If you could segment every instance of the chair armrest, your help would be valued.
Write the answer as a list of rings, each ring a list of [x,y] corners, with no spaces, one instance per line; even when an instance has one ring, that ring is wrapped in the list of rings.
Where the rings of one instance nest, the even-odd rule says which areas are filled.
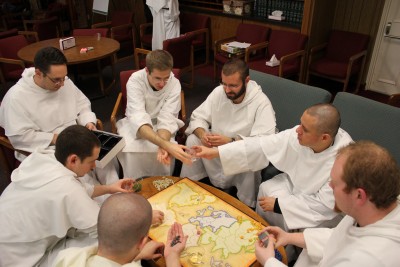
[[[361,52],[354,55],[349,58],[349,62],[351,62],[351,64],[355,61],[361,58],[361,57],[366,56],[367,52],[367,50],[365,50],[361,51]]]
[[[25,68],[25,65],[23,61],[21,60],[12,59],[6,58],[0,58],[0,62],[2,63],[11,64],[22,66],[20,67]]]
[[[33,25],[37,23],[39,23],[43,21],[43,19],[37,19],[33,20],[23,20],[23,23],[25,31],[29,31],[28,26],[29,25]]]
[[[346,77],[350,77],[351,70],[353,66],[354,63],[358,60],[362,59],[362,63],[360,68],[360,72],[362,72],[363,68],[364,68],[367,51],[368,50],[364,50],[354,55],[349,58],[349,63],[347,67],[347,72]]]
[[[186,33],[190,33],[194,35],[195,35],[195,36],[204,34],[206,38],[206,46],[209,47],[209,29],[207,28],[204,28],[200,29],[188,32]]]
[[[181,99],[181,109],[180,113],[181,117],[181,119],[186,125],[186,108],[185,99],[184,92],[185,91],[181,90],[181,95],[180,93]]]
[[[11,144],[8,138],[3,136],[0,136],[0,145],[1,145],[9,149],[14,150],[15,150],[14,148]]]
[[[120,92],[118,96],[112,112],[110,117],[111,129],[112,133],[117,133],[117,126],[116,128],[117,117],[121,109],[122,93]]]
[[[327,47],[328,43],[326,42],[327,43],[320,44],[315,46],[310,49],[307,68],[308,70],[310,66],[313,61],[313,59],[315,56],[315,54],[323,50]]]
[[[185,101],[184,92],[182,89],[180,94],[181,98],[181,110],[179,114],[180,115],[180,119],[184,122],[184,126],[178,129],[178,131],[176,135],[176,140],[181,142],[182,143],[179,143],[184,145],[187,137],[186,136],[185,131],[187,127],[186,116],[186,108]]]
[[[33,36],[33,37],[35,41],[36,42],[40,41],[39,40],[37,32],[33,31],[18,31],[19,36],[20,35],[29,36]]]
[[[111,23],[113,22],[110,21],[106,21],[108,22],[104,22],[93,24],[92,24],[91,28],[93,29],[97,28],[110,27],[111,27]]]
[[[113,38],[114,32],[114,31],[123,29],[127,28],[125,29],[130,29],[134,28],[134,27],[133,23],[128,23],[130,24],[126,24],[115,26],[110,28],[111,32],[111,38]]]
[[[143,23],[145,24],[140,24],[139,28],[140,32],[139,31],[140,37],[145,36],[143,35],[147,32],[145,31],[150,27],[152,27],[153,23]]]
[[[103,130],[104,129],[102,121],[99,119],[97,119],[96,124],[96,128],[99,130]]]
[[[320,51],[325,49],[327,47],[328,43],[326,42],[327,43],[323,43],[315,46],[310,49],[310,54],[313,54]]]
[[[28,156],[32,153],[29,152],[17,149],[14,148],[7,137],[3,136],[0,136],[0,145],[1,145],[9,149],[19,152],[21,154],[26,155],[24,156]]]
[[[303,68],[304,62],[305,50],[301,50],[287,55],[282,56],[280,60],[279,72],[279,76],[282,77],[283,77],[283,67],[286,62],[290,60],[294,59],[298,57],[301,57],[300,68],[299,78],[301,79],[301,78],[303,74]]]
[[[135,65],[136,69],[140,69],[140,64],[139,55],[146,55],[152,51],[140,48],[135,48],[134,55]]]
[[[269,42],[268,41],[264,41],[266,42],[259,43],[252,45],[251,45],[245,49],[245,62],[248,62],[251,52],[252,54],[255,51],[268,47]]]

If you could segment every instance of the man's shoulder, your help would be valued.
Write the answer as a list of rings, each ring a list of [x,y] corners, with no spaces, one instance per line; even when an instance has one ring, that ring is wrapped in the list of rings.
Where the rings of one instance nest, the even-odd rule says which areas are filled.
[[[344,129],[340,128],[339,129],[337,134],[336,134],[334,146],[336,145],[340,147],[341,147],[350,143],[353,142],[352,138],[349,133],[347,133]]]

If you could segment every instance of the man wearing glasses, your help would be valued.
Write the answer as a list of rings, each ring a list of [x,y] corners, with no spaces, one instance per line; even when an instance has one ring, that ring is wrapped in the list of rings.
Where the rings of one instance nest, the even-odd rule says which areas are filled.
[[[190,163],[191,156],[184,151],[182,147],[175,142],[174,136],[178,129],[184,125],[182,121],[178,119],[178,114],[181,108],[181,86],[179,80],[172,74],[173,58],[167,51],[159,50],[155,50],[146,55],[146,67],[132,74],[127,83],[127,104],[125,113],[126,117],[117,122],[118,133],[125,138],[126,144],[123,150],[118,156],[122,166],[125,176],[135,178],[144,176],[167,175],[171,175],[174,165],[171,161],[171,156],[176,158],[185,163]]]
[[[64,55],[59,49],[52,47],[45,47],[38,51],[34,59],[34,67],[25,69],[20,80],[8,91],[4,98],[0,107],[0,125],[5,129],[5,133],[15,149],[31,152],[38,148],[43,149],[50,147],[54,147],[59,133],[68,126],[76,124],[84,126],[91,130],[96,129],[96,116],[91,109],[91,104],[89,100],[75,85],[67,76],[67,60]],[[109,184],[118,180],[118,174],[113,164],[108,164],[103,170],[96,169],[97,174],[97,178],[101,184]],[[24,155],[16,153],[16,157],[21,161],[25,159]],[[88,193],[91,195],[94,186],[88,186]]]
[[[222,79],[221,85],[215,88],[204,102],[192,113],[189,125],[185,133],[189,135],[186,144],[189,148],[195,145],[203,145],[207,147],[213,148],[250,136],[257,136],[274,134],[276,130],[276,124],[275,113],[268,97],[263,93],[261,87],[254,81],[250,80],[249,69],[245,62],[239,59],[234,59],[224,64],[221,75]],[[260,171],[256,172],[249,171],[234,175],[224,175],[221,164],[219,159],[209,160],[198,159],[190,166],[182,166],[181,176],[196,180],[209,177],[211,183],[215,186],[222,189],[229,189],[236,186],[238,198],[247,205],[254,208],[256,204],[256,194],[261,181]]]

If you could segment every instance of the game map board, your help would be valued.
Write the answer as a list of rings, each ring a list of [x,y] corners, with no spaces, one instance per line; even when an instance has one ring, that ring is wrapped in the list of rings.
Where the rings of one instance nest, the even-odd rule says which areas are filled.
[[[192,181],[185,178],[148,199],[154,209],[164,211],[164,220],[163,224],[151,228],[149,235],[151,239],[165,243],[170,226],[176,221],[183,225],[184,234],[188,236],[186,247],[181,256],[181,264],[185,267],[191,266],[232,267],[238,266],[242,267],[251,265],[256,261],[255,252],[255,243],[257,240],[257,232],[261,230],[264,226],[250,217],[196,184]]]

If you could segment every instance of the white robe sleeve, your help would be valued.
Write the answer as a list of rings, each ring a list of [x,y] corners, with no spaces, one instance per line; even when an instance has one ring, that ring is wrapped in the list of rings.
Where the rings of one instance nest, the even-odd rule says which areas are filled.
[[[333,231],[333,229],[325,228],[308,228],[310,229],[305,229],[304,232],[303,231],[306,247],[306,252],[311,261],[316,263],[320,262],[323,256],[323,252],[330,237]]]
[[[180,11],[179,10],[179,4],[178,0],[169,0],[168,7],[169,8],[168,11],[165,12],[166,16],[165,15],[166,21],[167,22],[174,22],[178,20],[179,18]]]
[[[275,258],[270,258],[269,261],[268,259],[264,265],[264,267],[284,267],[288,266],[284,264],[280,261]]]
[[[153,126],[151,120],[151,116],[146,112],[145,105],[145,85],[140,79],[135,76],[131,76],[127,83],[127,100],[126,115],[129,120],[130,124],[129,124],[132,129],[131,132],[136,134],[141,126],[147,124]]]
[[[75,89],[77,106],[77,124],[85,126],[89,123],[93,123],[96,125],[97,120],[96,119],[96,115],[92,112],[90,100],[74,85]]]
[[[332,203],[334,203],[334,198],[332,190],[329,185],[328,180],[318,191],[316,194],[297,194],[279,197],[278,202],[286,223],[289,229],[294,229],[315,227],[326,221],[328,221],[334,218],[338,215],[333,209]]]
[[[96,123],[96,116],[91,110],[91,104],[87,97],[70,81],[66,81],[63,90],[67,90],[71,97],[68,97],[64,106],[68,106],[67,114],[63,113],[63,108],[59,106],[59,100],[53,98],[49,95],[46,105],[51,106],[53,110],[57,110],[57,113],[53,112],[49,114],[35,113],[32,114],[32,108],[25,107],[27,99],[20,100],[21,94],[15,94],[5,100],[3,110],[4,126],[6,133],[14,147],[25,151],[32,152],[37,148],[47,148],[50,144],[54,135],[66,127],[73,124],[77,123],[81,125],[85,125],[90,122]],[[36,102],[44,98],[39,98],[30,100]],[[55,120],[45,119],[47,118],[56,118]],[[61,95],[65,97],[65,92]],[[47,130],[42,129],[47,126]]]
[[[181,99],[180,95],[181,87],[180,83],[174,79],[169,82],[176,82],[171,92],[166,99],[157,117],[157,129],[163,129],[169,131],[173,136],[177,132],[179,128],[183,127],[184,123],[178,119],[178,114],[181,109]]]
[[[4,110],[5,122],[3,126],[8,137],[11,143],[16,149],[20,149],[29,152],[33,152],[37,148],[45,148],[49,146],[55,134],[41,131],[39,127],[35,123],[29,115],[21,105],[20,101],[14,101],[8,104]]]
[[[239,141],[226,144],[218,147],[221,162],[223,169],[225,175],[231,175],[244,172],[252,171],[254,172],[262,169],[269,165],[269,161],[261,148],[260,139],[264,137],[249,137]]]

